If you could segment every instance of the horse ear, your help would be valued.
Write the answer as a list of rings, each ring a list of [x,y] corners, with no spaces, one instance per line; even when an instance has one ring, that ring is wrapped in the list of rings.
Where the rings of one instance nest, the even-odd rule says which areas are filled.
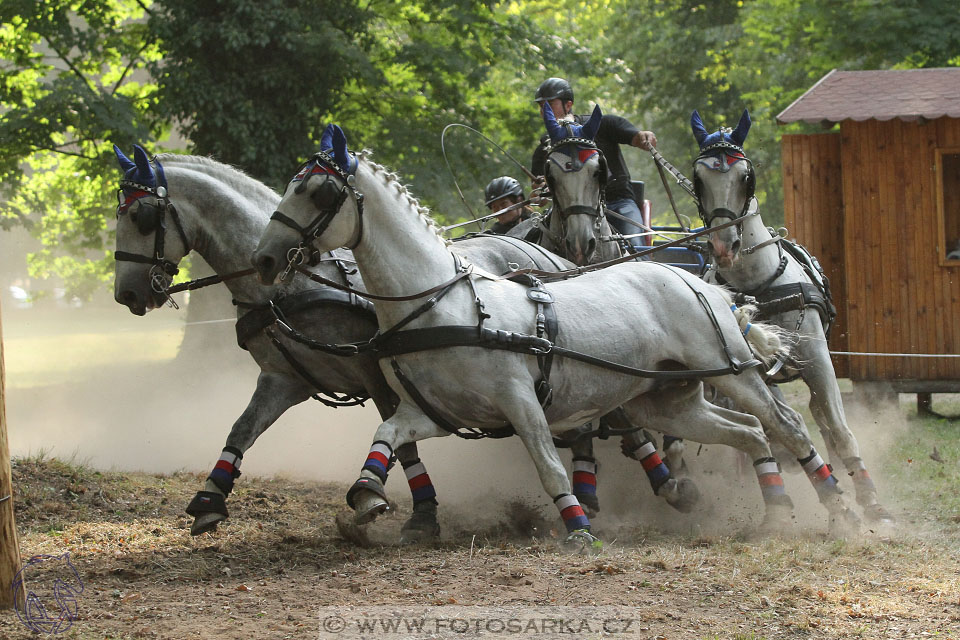
[[[731,134],[731,138],[738,146],[742,146],[746,138],[752,123],[747,109],[744,109],[739,122],[735,130]]]
[[[333,133],[335,125],[329,124],[325,129],[321,137],[320,142],[320,149],[323,151],[330,151],[333,147]]]
[[[581,136],[590,140],[595,140],[602,118],[602,111],[599,105],[596,105],[588,121],[582,126]]]
[[[128,158],[117,145],[113,144],[113,149],[117,158],[120,168],[125,174],[135,167],[135,163]]]
[[[700,115],[696,109],[692,113],[690,122],[693,133],[698,145],[702,146],[704,140],[708,134],[702,122]]]
[[[136,179],[145,184],[152,185],[154,181],[152,168],[146,151],[140,145],[134,145],[134,159],[137,170]]]
[[[543,115],[544,122],[551,141],[556,141],[565,137],[563,128],[558,124],[552,109],[548,102],[544,102],[541,107]]]
[[[348,151],[346,135],[338,125],[330,125],[332,128],[332,146],[335,159],[337,163],[346,173],[351,174],[355,172],[357,167],[357,159]]]

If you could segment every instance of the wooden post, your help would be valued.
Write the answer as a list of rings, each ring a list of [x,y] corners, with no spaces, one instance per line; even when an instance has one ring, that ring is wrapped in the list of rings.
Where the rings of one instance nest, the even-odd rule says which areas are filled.
[[[0,322],[0,609],[8,608],[14,605],[15,601],[21,605],[24,601],[23,582],[15,593],[12,588],[13,581],[21,567],[20,554],[14,517],[13,490],[5,410],[5,376],[3,344],[2,322]]]

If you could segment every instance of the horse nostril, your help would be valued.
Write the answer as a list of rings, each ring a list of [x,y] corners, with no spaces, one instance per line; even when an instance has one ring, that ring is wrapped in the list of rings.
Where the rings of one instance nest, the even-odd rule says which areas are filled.
[[[134,291],[130,290],[123,290],[116,297],[117,301],[126,306],[131,307],[138,305],[138,296]]]
[[[739,239],[734,241],[731,247],[731,251],[734,256],[738,255],[740,249],[741,243]]]
[[[261,254],[260,256],[256,256],[254,260],[254,264],[259,274],[264,275],[268,274],[273,270],[275,263],[274,258],[268,254]]]
[[[588,242],[586,255],[588,259],[592,257],[596,250],[596,238],[590,238]]]

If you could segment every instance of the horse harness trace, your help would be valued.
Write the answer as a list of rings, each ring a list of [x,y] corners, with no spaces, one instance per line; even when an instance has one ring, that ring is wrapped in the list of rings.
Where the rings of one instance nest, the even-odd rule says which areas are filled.
[[[535,392],[542,407],[546,410],[553,398],[549,378],[553,356],[560,356],[632,376],[661,380],[684,380],[738,373],[763,365],[755,358],[741,362],[732,354],[713,311],[705,297],[677,273],[678,278],[691,290],[709,317],[728,362],[727,367],[705,370],[645,370],[565,348],[557,344],[558,320],[553,305],[553,296],[545,287],[541,278],[567,278],[634,257],[628,256],[593,265],[554,273],[532,269],[520,270],[501,277],[477,272],[453,252],[455,275],[446,281],[419,293],[402,296],[373,295],[332,281],[307,270],[290,254],[288,269],[297,271],[314,281],[353,295],[372,300],[397,301],[427,300],[386,331],[378,331],[370,340],[336,345],[316,342],[290,327],[279,312],[275,313],[277,324],[282,333],[312,348],[347,357],[371,351],[380,359],[391,358],[391,367],[399,382],[424,414],[444,430],[465,439],[511,436],[516,432],[511,424],[493,429],[458,426],[439,413],[419,391],[397,361],[399,355],[451,347],[474,346],[531,355],[537,358],[540,379],[535,383]],[[535,335],[485,327],[483,322],[491,316],[484,311],[484,304],[477,292],[475,280],[472,275],[494,280],[523,279],[527,287],[526,296],[535,306]],[[467,280],[473,291],[478,320],[476,325],[448,325],[402,330],[409,323],[432,309],[460,280]],[[312,161],[333,164],[337,175],[345,174],[327,154],[316,154]]]

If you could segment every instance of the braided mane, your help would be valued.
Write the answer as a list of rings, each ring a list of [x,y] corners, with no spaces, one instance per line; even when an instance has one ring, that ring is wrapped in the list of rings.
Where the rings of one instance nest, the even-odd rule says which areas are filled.
[[[364,162],[372,169],[372,173],[381,179],[386,187],[393,189],[400,200],[405,203],[434,234],[445,247],[451,245],[451,241],[443,237],[441,228],[431,216],[429,208],[422,205],[419,201],[400,180],[398,174],[371,160],[372,151],[365,149],[357,154],[358,160]]]

